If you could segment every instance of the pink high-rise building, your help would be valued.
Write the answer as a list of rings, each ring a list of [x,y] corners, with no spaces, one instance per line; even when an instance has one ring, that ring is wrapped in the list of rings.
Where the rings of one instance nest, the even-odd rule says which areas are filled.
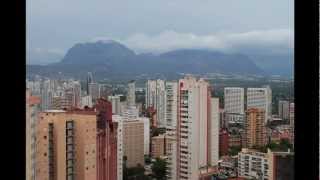
[[[177,132],[177,155],[176,159],[177,165],[177,179],[182,180],[194,180],[208,176],[213,173],[214,167],[218,163],[219,149],[219,102],[217,98],[211,98],[210,88],[209,83],[202,79],[196,80],[194,77],[188,76],[183,79],[179,80],[178,87],[178,109]]]

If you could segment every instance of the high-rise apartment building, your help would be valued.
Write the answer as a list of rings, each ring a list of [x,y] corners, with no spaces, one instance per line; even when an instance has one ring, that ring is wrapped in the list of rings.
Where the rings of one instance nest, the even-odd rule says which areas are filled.
[[[99,84],[99,86],[100,98],[104,98],[107,99],[109,95],[110,96],[112,92],[112,86],[108,84]]]
[[[74,89],[72,88],[68,89],[66,89],[64,95],[64,97],[68,104],[68,108],[73,108],[77,107],[75,105],[75,101],[76,97],[75,96]]]
[[[166,84],[164,80],[162,80],[158,79],[158,80],[151,81],[153,80],[148,80],[146,84],[146,107],[154,107],[156,110],[157,122],[157,126],[160,127],[166,127],[165,116],[165,90]]]
[[[53,96],[52,98],[51,109],[60,110],[66,109],[70,109],[71,107],[71,105],[69,101],[63,96]]]
[[[238,176],[244,178],[252,179],[275,180],[285,179],[286,180],[294,180],[294,153],[289,151],[285,152],[272,152],[269,148],[267,153],[259,152],[255,150],[243,148],[241,152],[238,153]]]
[[[229,146],[229,133],[227,129],[221,129],[219,135],[219,155],[222,156],[226,155],[228,154]]]
[[[217,147],[212,147],[212,127],[216,124],[212,118],[213,117],[220,117],[211,114],[212,110],[217,109],[211,107],[211,104],[216,101],[211,99],[210,87],[208,83],[202,79],[198,80],[191,76],[186,76],[185,78],[179,80],[178,95],[178,105],[177,138],[177,179],[189,179],[191,180],[198,179],[204,171],[208,174],[211,166],[217,163],[213,161],[216,152],[218,154],[218,150],[213,150],[213,148],[219,149]]]
[[[93,105],[92,101],[92,97],[89,95],[81,97],[81,108],[84,108],[86,106],[91,108]]]
[[[93,78],[93,74],[90,72],[88,72],[87,77],[86,87],[87,85],[86,89],[87,87],[86,91],[87,89],[87,95],[90,95],[90,91],[89,84],[93,83],[94,82]]]
[[[26,86],[29,90],[31,95],[34,96],[41,96],[40,85],[40,81],[28,81],[27,79],[26,84]]]
[[[269,179],[267,180],[279,180],[283,179],[288,180],[294,180],[294,153],[289,151],[285,152],[273,152],[270,150],[269,149],[267,154],[268,158],[268,175]]]
[[[118,124],[112,120],[112,110],[111,103],[104,99],[98,99],[94,109],[97,113],[97,158],[97,180],[113,180],[117,179],[117,140],[117,128]]]
[[[177,141],[176,136],[166,136],[165,146],[166,164],[166,178],[169,180],[176,180],[178,179],[177,174],[178,163],[177,160]]]
[[[238,123],[243,124],[244,122],[244,88],[236,87],[227,87],[225,88],[224,89],[224,109],[225,115],[227,119],[228,123]]]
[[[146,111],[146,115],[149,119],[150,118],[151,127],[156,128],[157,126],[156,115],[156,111],[153,107],[149,107],[149,109],[148,107]]]
[[[166,134],[169,136],[175,136],[176,134],[177,127],[178,107],[178,83],[176,82],[171,82],[167,81],[165,85],[165,114],[166,130]]]
[[[74,98],[73,107],[80,108],[81,106],[81,85],[79,81],[74,81],[73,84],[73,90]]]
[[[149,155],[150,153],[150,126],[151,128],[150,123],[150,119],[146,117],[140,117],[138,118],[137,119],[137,120],[143,122],[144,124],[144,155]]]
[[[268,180],[269,179],[269,175],[268,171],[270,168],[268,164],[268,158],[266,153],[259,152],[254,150],[243,148],[241,152],[238,153],[238,176],[244,178],[252,179],[253,178],[257,179]]]
[[[89,86],[89,94],[92,98],[92,101],[95,102],[100,96],[100,91],[99,84],[97,83],[90,83]]]
[[[136,100],[135,95],[135,81],[130,81],[129,85],[128,83],[128,87],[127,100],[128,106],[135,106],[135,98]]]
[[[116,96],[108,96],[108,100],[112,103],[112,113],[115,114],[119,115],[121,114],[121,110],[120,97],[119,95],[114,95]]]
[[[208,125],[210,125],[209,134],[210,138],[207,138],[211,141],[209,142],[210,148],[210,156],[211,160],[210,161],[210,165],[214,166],[218,165],[219,155],[219,134],[220,124],[219,126],[220,119],[219,114],[220,116],[219,107],[219,98],[211,98],[211,102],[210,104],[211,110],[210,108],[211,119],[207,120],[209,121]]]
[[[165,154],[165,135],[161,134],[160,135],[152,137],[151,140],[151,154],[152,158],[160,158],[164,156]]]
[[[121,114],[123,117],[125,121],[134,120],[138,118],[139,116],[139,111],[136,106],[126,106],[123,110],[122,114]]]
[[[295,129],[295,124],[294,126],[295,122],[294,124],[295,118],[294,114],[295,110],[294,105],[296,103],[290,103],[289,108],[289,121],[292,135],[293,133],[294,135]],[[292,137],[293,147],[294,145],[294,136],[292,136]]]
[[[295,108],[294,107],[295,103],[290,103],[289,108],[289,122],[292,129],[294,129],[294,116]]]
[[[144,164],[144,122],[137,120],[133,120],[131,121],[123,121],[123,154],[126,158],[126,165],[128,168],[132,167],[136,167],[139,163],[142,167]]]
[[[156,85],[157,83],[156,92],[156,111],[157,121],[158,127],[166,127],[165,116],[165,82],[162,80],[158,79]]]
[[[220,128],[228,128],[229,126],[228,119],[227,121],[225,110],[221,108],[220,108],[219,112],[220,116],[219,114],[220,120],[219,125],[220,123]]]
[[[146,108],[153,107],[155,108],[156,104],[156,91],[157,85],[156,81],[152,80],[148,80],[146,83],[146,89],[145,94],[146,92],[145,99]]]
[[[112,120],[118,123],[117,134],[117,180],[123,180],[123,117],[122,117],[119,115],[112,115]]]
[[[272,96],[272,92],[269,86],[264,86],[266,87],[258,88],[248,88],[247,91],[247,109],[253,108],[257,108],[262,109],[265,111],[265,123],[270,120],[271,120],[272,116]]]
[[[281,100],[279,100],[278,105],[278,114],[281,119],[285,120],[289,120],[289,101]]]
[[[246,124],[245,128],[246,136],[246,144],[248,147],[259,146],[263,146],[267,143],[266,134],[266,128],[264,124],[265,120],[265,111],[262,109],[255,108],[251,108],[246,111]]]
[[[53,86],[50,80],[46,80],[41,83],[41,109],[42,111],[50,109],[51,107],[53,92]]]
[[[171,81],[167,81],[165,84],[165,111],[166,133],[166,143],[165,141],[166,146],[166,150],[165,154],[166,156],[167,170],[167,179],[170,180],[176,180],[177,178],[177,136],[178,108],[178,82]]]
[[[35,180],[36,174],[36,162],[35,158],[36,152],[36,130],[37,118],[37,114],[40,110],[40,97],[36,96],[32,96],[30,91],[27,88],[26,95],[26,180]]]
[[[40,113],[39,117],[40,117],[37,128],[37,151],[36,160],[37,158],[36,167],[36,179],[63,179],[67,180],[72,179],[97,179],[96,172],[96,151],[97,153],[96,144],[97,146],[96,137],[96,116],[95,111],[78,113],[72,113],[60,110],[49,110],[44,112]]]
[[[63,180],[78,179],[83,180],[87,179],[94,180],[112,180],[117,179],[117,123],[112,121],[111,112],[111,104],[104,100],[98,100],[95,110],[93,109],[64,111],[62,110],[50,110],[39,113],[39,120],[37,124],[37,137],[36,160],[36,179],[56,179]]]

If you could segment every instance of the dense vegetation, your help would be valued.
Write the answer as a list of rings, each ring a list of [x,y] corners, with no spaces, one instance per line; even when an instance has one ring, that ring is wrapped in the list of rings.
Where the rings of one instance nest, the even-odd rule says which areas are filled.
[[[155,158],[157,159],[153,162],[152,167],[153,177],[158,180],[166,180],[166,161],[162,159],[158,158]]]

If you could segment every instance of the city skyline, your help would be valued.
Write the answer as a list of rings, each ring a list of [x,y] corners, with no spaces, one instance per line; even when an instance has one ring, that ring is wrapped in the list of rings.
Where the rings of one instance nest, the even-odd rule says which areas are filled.
[[[140,1],[58,0],[54,1],[42,0],[26,0],[26,7],[26,145],[26,180],[46,179],[73,180],[131,180],[135,179],[154,180],[199,180],[241,178],[248,179],[292,180],[294,175],[293,161],[295,154],[294,134],[295,130],[295,108],[293,68],[294,58],[294,2],[290,0],[251,1],[187,0]]]
[[[293,110],[294,104],[290,100],[289,119],[278,118],[283,112],[272,113],[272,118],[267,120],[267,104],[272,104],[268,96],[272,96],[272,89],[267,86],[242,88],[235,86],[226,86],[224,90],[226,98],[216,96],[210,91],[216,87],[202,78],[197,78],[191,75],[187,75],[183,78],[169,81],[159,79],[152,81],[146,81],[144,88],[136,89],[135,80],[130,80],[124,87],[125,93],[120,96],[111,85],[95,83],[97,87],[104,86],[109,94],[97,93],[93,103],[90,87],[89,96],[86,92],[88,84],[92,86],[92,82],[83,83],[83,89],[78,80],[53,80],[47,79],[43,81],[39,78],[33,81],[27,81],[27,122],[30,133],[36,131],[35,137],[27,133],[27,140],[32,142],[43,136],[36,134],[49,132],[42,127],[51,127],[54,133],[70,121],[74,121],[77,131],[83,131],[87,128],[86,121],[90,121],[92,126],[96,125],[101,130],[95,129],[86,133],[98,133],[97,140],[89,143],[91,148],[96,147],[99,156],[90,156],[91,160],[97,158],[97,164],[93,163],[91,171],[83,171],[80,164],[87,161],[86,155],[76,155],[77,162],[75,162],[73,172],[66,171],[70,165],[62,164],[64,151],[60,150],[57,157],[49,150],[28,145],[27,155],[29,175],[35,177],[46,177],[63,176],[67,173],[71,177],[73,173],[84,173],[86,178],[96,179],[115,178],[119,180],[128,176],[127,169],[141,167],[146,174],[149,168],[153,166],[155,162],[148,163],[145,158],[159,159],[166,163],[166,173],[161,176],[172,180],[181,179],[189,179],[208,178],[212,176],[223,176],[226,169],[221,169],[221,161],[233,161],[235,157],[231,156],[235,148],[240,148],[234,152],[241,154],[240,150],[245,151],[244,147],[262,153],[267,153],[260,148],[267,148],[276,151],[285,152],[289,149],[293,150]],[[81,152],[83,147],[87,146],[85,137],[79,133],[75,135],[76,144],[72,145]],[[53,136],[49,133],[49,137],[53,138],[54,144],[48,145],[55,149],[59,148],[64,138]],[[275,174],[274,176],[289,176],[281,171],[274,172],[265,168],[264,176]],[[240,121],[229,118],[225,115],[233,112],[243,116]],[[52,98],[65,98],[65,104],[58,105]],[[249,175],[241,170],[240,177],[257,176],[253,170]],[[103,165],[105,160],[112,164],[114,173]],[[158,111],[159,104],[157,101],[163,97],[163,110]],[[50,161],[53,166],[41,166],[40,164]],[[233,167],[230,177],[237,173],[235,164]],[[106,159],[102,158],[106,152],[113,154]],[[153,109],[155,113],[153,117],[146,114]],[[277,104],[279,108],[284,99],[279,99]],[[255,102],[250,106],[244,106],[247,102]],[[111,152],[103,150],[110,145]],[[42,156],[43,153],[48,154],[52,159]],[[39,142],[46,145],[47,138]],[[51,168],[58,164],[58,171]],[[156,172],[152,170],[149,175],[154,176]],[[285,161],[290,161],[290,157],[286,157]],[[90,118],[83,116],[91,114]],[[139,100],[142,93],[144,98]],[[221,104],[220,100],[227,101]],[[160,120],[156,117],[165,117]],[[40,100],[45,96],[45,101]],[[253,158],[251,163],[256,163]],[[38,102],[38,106],[32,105]],[[39,112],[39,118],[35,116]],[[81,101],[76,103],[76,99]],[[109,134],[104,135],[104,131]],[[269,159],[267,163],[272,163]],[[186,158],[187,153],[190,157]]]

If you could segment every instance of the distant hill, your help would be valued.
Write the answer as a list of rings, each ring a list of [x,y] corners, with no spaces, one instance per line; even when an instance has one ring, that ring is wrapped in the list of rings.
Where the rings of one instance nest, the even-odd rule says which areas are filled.
[[[284,76],[288,77],[293,76],[294,66],[294,58],[293,53],[291,54],[288,52],[289,53],[277,54],[248,55],[258,67],[262,68],[267,74],[272,75],[277,75]]]
[[[130,77],[145,74],[151,76],[154,74],[162,74],[167,75],[179,73],[197,73],[195,74],[212,73],[239,74],[248,75],[265,75],[265,72],[254,63],[248,56],[241,54],[227,54],[215,51],[194,49],[182,49],[172,51],[158,55],[148,54],[137,54],[133,51],[125,46],[115,41],[100,41],[92,43],[82,43],[76,44],[71,48],[67,52],[60,62],[50,64],[45,66],[33,65],[27,65],[27,69],[28,75],[38,74],[51,77],[57,76],[59,72],[65,76],[79,78],[83,79],[89,71],[94,73],[97,79],[110,78],[108,79]]]

